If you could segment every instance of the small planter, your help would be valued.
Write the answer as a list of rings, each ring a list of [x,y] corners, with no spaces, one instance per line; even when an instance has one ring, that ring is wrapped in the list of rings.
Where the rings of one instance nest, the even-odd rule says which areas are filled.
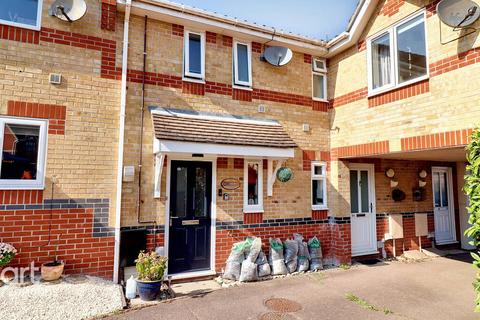
[[[151,301],[155,300],[160,292],[161,287],[162,283],[162,280],[156,281],[141,281],[137,279],[136,278],[138,292],[141,299],[141,300],[146,301]]]
[[[55,262],[51,262],[43,264],[42,263],[41,270],[41,275],[43,280],[46,281],[54,281],[60,279],[63,273],[64,269],[64,263],[62,262],[57,261]]]

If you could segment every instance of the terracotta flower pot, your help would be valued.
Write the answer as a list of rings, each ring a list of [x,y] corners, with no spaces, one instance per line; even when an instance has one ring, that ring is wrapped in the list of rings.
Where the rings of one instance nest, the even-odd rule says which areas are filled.
[[[41,269],[41,275],[43,280],[46,281],[53,281],[57,280],[61,277],[64,270],[64,263],[62,262],[52,262],[48,263],[42,264]]]

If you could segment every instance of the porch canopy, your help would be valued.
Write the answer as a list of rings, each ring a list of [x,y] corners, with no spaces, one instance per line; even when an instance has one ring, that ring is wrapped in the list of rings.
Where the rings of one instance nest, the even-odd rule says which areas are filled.
[[[164,159],[166,154],[195,155],[207,155],[225,157],[257,158],[268,159],[268,179],[267,194],[270,195],[275,178],[276,171],[280,168],[285,159],[294,157],[294,150],[297,146],[281,125],[276,120],[268,120],[214,113],[162,108],[150,107],[152,117],[155,139],[153,152],[156,156],[155,197],[160,197],[160,180]],[[272,168],[275,160],[276,168]]]

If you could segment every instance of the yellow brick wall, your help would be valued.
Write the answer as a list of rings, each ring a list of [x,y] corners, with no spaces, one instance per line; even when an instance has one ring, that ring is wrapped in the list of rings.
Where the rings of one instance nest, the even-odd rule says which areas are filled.
[[[114,210],[114,203],[116,172],[116,155],[118,136],[119,82],[100,78],[100,51],[86,49],[40,41],[38,45],[6,40],[0,40],[0,114],[6,114],[8,100],[62,105],[66,107],[66,124],[65,135],[48,135],[45,199],[51,197],[51,178],[55,174],[58,180],[53,198],[110,198],[111,214]],[[48,9],[53,0],[45,0],[43,5],[42,20],[42,27],[50,28],[82,34],[113,39],[113,32],[105,32],[100,29],[100,2],[95,0],[87,0],[88,12],[82,20],[69,24],[49,16]],[[63,78],[61,86],[49,84],[49,73],[61,73]]]
[[[175,89],[147,84],[145,94],[146,106],[154,106],[229,114],[278,120],[299,147],[295,153],[295,159],[290,159],[287,165],[293,169],[295,176],[293,180],[284,184],[277,182],[274,187],[274,195],[271,199],[266,196],[266,183],[267,171],[264,167],[264,219],[287,217],[307,217],[311,216],[310,191],[310,171],[302,171],[302,149],[327,151],[329,147],[329,113],[313,111],[311,107],[267,101],[255,100],[248,102],[233,100],[231,96],[207,93],[203,96],[187,94],[183,94],[181,89]],[[128,89],[126,126],[125,165],[133,165],[136,169],[135,182],[124,184],[122,199],[122,225],[137,225],[138,170],[140,146],[141,83],[129,83]],[[303,53],[295,53],[292,62],[285,67],[277,68],[260,61],[259,53],[252,53],[253,88],[297,94],[311,98],[311,65],[304,62]],[[170,24],[149,18],[147,30],[147,72],[154,72],[182,77],[183,38],[172,35]],[[155,220],[164,225],[164,217],[166,182],[166,167],[163,171],[162,180],[162,196],[160,200],[153,199],[153,172],[154,168],[153,149],[153,133],[150,113],[145,110],[145,127],[143,131],[144,144],[143,148],[142,199],[141,220]],[[217,44],[206,43],[206,80],[228,84],[232,84],[232,48],[222,45],[222,35],[217,35]],[[142,62],[144,18],[134,16],[131,20],[131,32],[129,52],[129,69],[142,70]],[[228,202],[217,197],[217,216],[223,220],[243,220],[243,186],[232,194]],[[217,190],[223,178],[243,178],[243,169],[233,169],[233,159],[229,159],[230,169],[219,169],[217,173]],[[306,133],[301,130],[304,123],[310,123],[311,131]],[[266,113],[258,113],[259,104],[266,105]],[[122,18],[118,18],[120,26]]]

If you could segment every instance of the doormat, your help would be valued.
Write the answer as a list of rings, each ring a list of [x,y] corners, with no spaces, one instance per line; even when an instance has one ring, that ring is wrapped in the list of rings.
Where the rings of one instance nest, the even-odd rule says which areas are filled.
[[[358,260],[357,262],[364,265],[374,265],[383,261],[379,260],[380,259],[366,259],[364,260]]]

